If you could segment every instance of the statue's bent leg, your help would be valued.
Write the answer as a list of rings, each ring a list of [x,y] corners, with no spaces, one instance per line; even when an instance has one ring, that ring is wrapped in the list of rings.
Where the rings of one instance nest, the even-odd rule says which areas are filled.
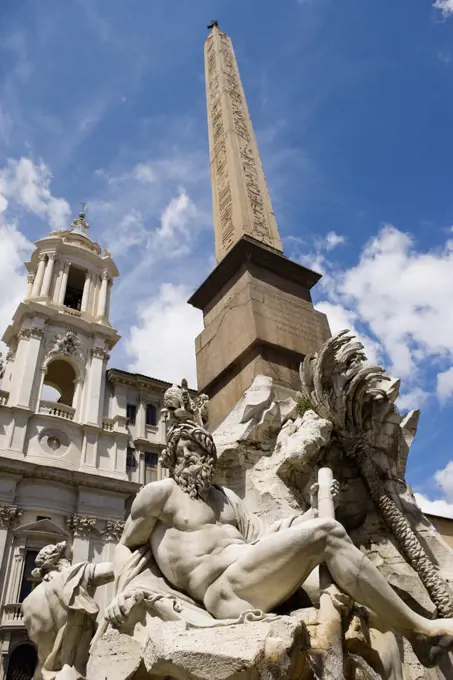
[[[327,534],[329,529],[324,520],[313,519],[265,536],[254,544],[241,546],[236,559],[208,589],[203,602],[210,613],[217,618],[231,618],[239,616],[244,610],[252,608],[267,612],[286,600],[305,580],[312,570],[323,561]]]
[[[354,546],[341,525],[334,519],[315,519],[299,523],[276,533],[265,536],[256,544],[242,546],[237,558],[207,590],[204,602],[207,609],[217,618],[227,618],[239,615],[245,608],[245,604],[263,611],[270,611],[277,605],[282,603],[302,584],[314,567],[322,562],[326,563],[336,584],[358,602],[372,610],[391,628],[408,637],[418,634],[430,637],[453,634],[453,620],[429,620],[419,615],[404,603],[366,556]]]

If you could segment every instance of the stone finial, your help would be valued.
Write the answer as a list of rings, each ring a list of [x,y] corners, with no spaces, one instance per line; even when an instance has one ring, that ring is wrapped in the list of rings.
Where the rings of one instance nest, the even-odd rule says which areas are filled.
[[[82,208],[78,216],[72,220],[70,230],[72,233],[76,233],[84,236],[90,239],[88,232],[89,224],[86,219],[86,203],[82,203]]]
[[[218,20],[212,20],[210,24],[207,26],[208,30],[212,30],[215,26],[217,28],[219,27],[219,23]]]

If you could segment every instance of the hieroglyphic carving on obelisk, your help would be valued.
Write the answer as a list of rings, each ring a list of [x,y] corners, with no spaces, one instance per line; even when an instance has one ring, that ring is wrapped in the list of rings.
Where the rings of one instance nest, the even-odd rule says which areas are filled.
[[[210,156],[216,256],[218,263],[242,236],[248,236],[282,253],[282,246],[266,182],[230,37],[218,29],[217,23],[213,21],[212,30],[205,43],[205,63]]]

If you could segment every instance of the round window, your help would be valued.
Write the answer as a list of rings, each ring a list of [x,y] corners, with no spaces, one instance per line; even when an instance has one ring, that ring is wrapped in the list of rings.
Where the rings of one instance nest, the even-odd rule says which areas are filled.
[[[55,436],[50,436],[52,437],[48,437],[47,442],[48,446],[53,450],[55,451],[61,447],[61,443],[59,438]]]

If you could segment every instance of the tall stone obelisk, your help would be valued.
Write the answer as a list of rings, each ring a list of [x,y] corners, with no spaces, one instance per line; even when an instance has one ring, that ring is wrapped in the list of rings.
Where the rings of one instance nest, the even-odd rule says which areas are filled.
[[[216,257],[218,263],[241,236],[248,236],[280,252],[283,250],[266,182],[230,37],[220,31],[215,21],[205,45],[205,65],[210,159],[212,186]]]
[[[258,374],[270,375],[281,384],[295,389],[299,387],[298,365],[307,353],[315,353],[330,335],[327,317],[313,308],[310,290],[320,279],[320,275],[286,258],[282,253],[282,246],[234,53],[231,39],[213,22],[205,47],[205,59],[209,140],[216,254],[217,266],[188,302],[203,311],[205,328],[196,340],[198,389],[210,395],[210,427],[215,428],[226,416]]]

